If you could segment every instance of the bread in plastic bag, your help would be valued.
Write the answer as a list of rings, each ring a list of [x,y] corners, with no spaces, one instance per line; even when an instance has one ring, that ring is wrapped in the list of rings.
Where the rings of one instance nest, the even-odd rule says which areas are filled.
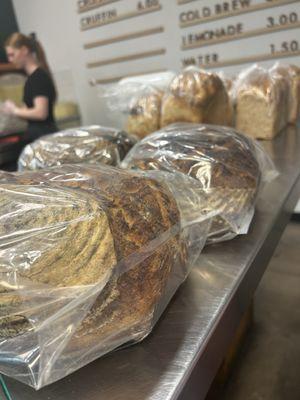
[[[295,65],[284,64],[277,61],[270,70],[270,74],[277,74],[287,80],[288,84],[288,123],[292,124],[296,124],[300,114],[300,68]]]
[[[229,99],[229,105],[228,126],[230,126],[234,127],[235,125],[235,110],[236,106],[235,102],[235,98],[233,94],[234,87],[235,77],[230,77],[225,74],[224,71],[218,71],[217,74],[221,79],[227,92]]]
[[[288,83],[286,79],[276,74],[272,74],[267,70],[254,64],[253,66],[241,72],[238,77],[235,83],[236,109],[236,128],[241,132],[253,138],[262,139],[272,139],[287,125],[288,111]]]
[[[1,267],[0,298],[0,372],[21,381],[38,389],[67,375],[104,354],[120,346],[141,340],[149,333],[173,294],[186,277],[192,265],[189,259],[191,255],[188,242],[197,231],[198,248],[194,250],[199,252],[205,242],[210,224],[208,214],[204,213],[197,223],[194,232],[190,209],[185,211],[185,206],[193,207],[193,192],[180,174],[168,174],[168,184],[145,173],[136,173],[102,165],[64,165],[46,170],[13,173],[0,172],[0,263]],[[181,189],[185,198],[175,200],[172,190],[179,197]]]
[[[221,125],[227,125],[231,124],[231,114],[229,97],[222,81],[218,75],[214,73],[199,69],[195,67],[188,67],[174,78],[170,84],[167,92],[163,99],[161,114],[161,127],[178,122],[207,123]]]
[[[114,124],[130,133],[142,138],[160,128],[161,108],[161,103],[163,95],[175,75],[172,71],[163,72],[121,79],[118,83],[105,86],[99,85],[98,90],[99,96],[104,99],[107,106],[114,118]]]
[[[142,138],[155,131],[159,129],[160,125],[161,110],[161,106],[162,98],[164,93],[157,90],[147,94],[142,95],[134,102],[131,105],[128,118],[126,124],[125,129],[130,133]]]
[[[209,209],[216,209],[220,213],[213,219],[208,242],[217,242],[230,239],[239,234],[246,234],[254,213],[254,207],[261,180],[266,181],[272,180],[276,175],[273,164],[262,148],[254,141],[231,128],[208,125],[186,124],[173,124],[145,138],[134,146],[122,162],[123,168],[129,168],[147,170],[161,170],[186,174],[199,186],[199,194],[204,192],[207,197],[203,198]]]
[[[4,109],[5,108],[3,103],[0,103],[0,135],[3,134],[20,133],[24,132],[27,128],[27,124],[26,121],[12,114],[8,114]]]
[[[67,130],[53,134],[43,136],[25,147],[19,158],[18,163],[19,170],[35,170],[70,163],[102,163],[117,166],[132,146],[136,143],[136,139],[126,133],[113,128],[109,128],[96,125],[86,126]]]

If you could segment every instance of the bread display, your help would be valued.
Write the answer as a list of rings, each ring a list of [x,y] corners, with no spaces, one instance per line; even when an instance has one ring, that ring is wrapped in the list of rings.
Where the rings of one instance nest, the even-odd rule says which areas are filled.
[[[170,83],[176,74],[171,71],[165,71],[163,72],[126,77],[113,84],[105,85],[99,85],[98,90],[98,94],[109,112],[108,116],[111,120],[113,126],[124,130],[129,133],[141,138],[160,128],[161,108],[161,104],[162,98]]]
[[[120,126],[130,133],[142,138],[162,128],[174,123],[204,123],[223,126],[233,126],[251,137],[261,139],[272,139],[289,123],[295,124],[300,112],[300,69],[293,65],[284,65],[277,63],[270,71],[256,65],[243,71],[236,77],[229,78],[223,71],[211,72],[195,67],[189,67],[177,74],[167,72],[165,77],[161,74],[151,74],[151,78],[139,77],[126,78],[114,85],[110,85],[108,89],[102,89],[101,96],[114,116],[114,125],[118,119],[122,119]]]
[[[0,361],[1,371],[10,375],[12,365],[26,365],[26,382],[38,388],[66,375],[90,361],[126,342],[141,340],[152,329],[154,312],[161,299],[170,276],[185,268],[186,258],[186,246],[181,236],[180,216],[176,201],[166,185],[142,175],[106,166],[87,166],[65,165],[47,170],[0,175],[1,208],[0,243],[1,282],[0,291]],[[32,383],[32,374],[39,375]],[[25,351],[27,355],[25,361],[22,357]]]
[[[271,74],[277,74],[283,78],[288,82],[288,123],[292,124],[296,124],[300,114],[300,68],[294,65],[287,65],[276,63],[270,70]]]
[[[217,73],[218,75],[221,79],[227,92],[229,99],[229,121],[228,126],[230,126],[234,127],[235,125],[235,106],[236,108],[235,101],[234,91],[235,81],[236,77],[229,77],[225,75],[223,71],[221,71]]]
[[[158,90],[151,93],[142,95],[132,103],[130,107],[129,114],[125,128],[128,133],[136,135],[138,138],[142,138],[151,133],[159,129],[160,120],[161,114],[161,105],[163,94],[163,92]]]
[[[260,67],[254,66],[242,73],[236,83],[236,129],[253,138],[264,139],[272,139],[287,125],[287,116],[288,84],[286,80],[278,75],[272,74]]]
[[[123,161],[122,167],[146,170],[152,169],[183,173],[195,179],[206,194],[207,208],[218,210],[220,214],[214,218],[211,229],[210,241],[220,241],[231,238],[238,233],[245,233],[253,215],[253,209],[260,181],[261,174],[256,154],[255,145],[253,141],[231,129],[206,125],[184,124],[174,124],[147,137],[133,147]]]
[[[20,170],[34,170],[49,167],[57,166],[70,163],[102,163],[115,166],[119,164],[126,154],[136,141],[135,138],[124,132],[111,128],[104,127],[96,125],[72,129],[44,136],[32,143],[27,145],[20,156],[18,164]]]
[[[227,125],[231,123],[229,114],[230,112],[230,104],[228,95],[221,79],[217,74],[194,68],[188,68],[174,78],[169,87],[168,92],[163,98],[161,118],[161,127],[178,122],[183,122],[206,123],[220,125]]]

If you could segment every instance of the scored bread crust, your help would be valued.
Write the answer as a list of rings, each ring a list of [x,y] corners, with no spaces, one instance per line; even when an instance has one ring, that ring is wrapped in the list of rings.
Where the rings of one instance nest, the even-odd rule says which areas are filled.
[[[79,218],[76,223],[70,222],[67,228],[66,236],[48,251],[43,261],[43,253],[37,262],[33,262],[28,270],[18,272],[22,278],[30,279],[31,282],[45,284],[55,287],[99,283],[105,274],[110,276],[107,284],[97,297],[94,303],[70,340],[67,349],[82,352],[101,345],[103,341],[122,333],[123,342],[132,338],[141,338],[149,332],[154,310],[159,302],[168,279],[176,263],[184,266],[186,259],[186,250],[180,234],[180,217],[177,205],[172,195],[164,185],[151,179],[113,168],[101,167],[70,166],[66,165],[62,168],[19,174],[6,174],[0,181],[0,186],[15,185],[13,190],[32,187],[46,181],[52,189],[60,189],[69,190],[85,202],[83,207],[79,201],[77,205],[80,209],[68,210],[61,215],[59,208],[56,215],[47,211],[47,203],[44,212],[38,218],[31,221],[31,226],[55,224],[65,220]],[[0,336],[10,338],[30,330],[26,314],[17,320],[4,320],[0,325]],[[143,256],[143,252],[148,245],[153,245],[150,253]],[[88,221],[80,219],[85,215],[93,215]],[[14,323],[18,325],[18,329],[12,335]],[[9,198],[6,198],[6,207],[9,207]],[[22,214],[18,226],[22,226]],[[164,234],[168,238],[163,242]],[[27,215],[26,222],[30,219]],[[75,246],[69,244],[73,242]]]
[[[254,205],[259,186],[261,173],[255,155],[255,150],[250,140],[246,137],[236,132],[229,134],[216,127],[202,126],[197,132],[197,125],[179,124],[167,128],[146,138],[137,144],[124,160],[127,168],[147,170],[162,170],[172,172],[181,172],[199,181],[199,187],[205,189],[209,195],[206,197],[207,209],[219,211],[220,215],[213,219],[211,231],[211,237],[222,240],[225,233],[233,230],[226,220],[226,215],[229,221],[237,220]]]

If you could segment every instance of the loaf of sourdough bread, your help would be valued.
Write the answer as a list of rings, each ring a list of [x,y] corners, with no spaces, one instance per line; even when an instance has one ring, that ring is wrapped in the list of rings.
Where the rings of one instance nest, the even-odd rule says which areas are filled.
[[[127,168],[147,170],[161,170],[171,172],[180,172],[194,179],[205,194],[206,207],[208,211],[215,210],[219,213],[213,220],[210,232],[210,241],[220,241],[234,237],[237,233],[244,230],[244,226],[249,225],[250,221],[245,222],[254,205],[259,186],[261,174],[254,145],[250,139],[230,128],[192,124],[174,124],[151,135],[136,144],[123,160],[122,166]]]
[[[67,130],[53,134],[43,136],[31,144],[27,145],[20,156],[18,164],[20,170],[34,170],[66,164],[70,163],[74,164],[81,163],[95,164],[102,163],[109,165],[117,166],[129,150],[136,142],[135,138],[122,131],[116,129],[95,125],[82,127]]]
[[[43,305],[48,293],[60,293],[59,290],[70,290],[103,287],[96,295],[79,326],[70,324],[68,315],[57,317],[61,327],[67,332],[74,330],[68,341],[67,352],[75,352],[83,357],[90,353],[100,354],[128,341],[141,339],[148,334],[152,326],[154,311],[159,303],[169,278],[176,266],[184,267],[186,260],[186,248],[181,236],[179,210],[171,192],[164,184],[132,172],[105,166],[66,165],[46,170],[11,174],[3,172],[0,176],[0,204],[2,223],[0,227],[0,245],[2,249],[0,257],[2,276],[0,294],[1,319],[0,324],[0,342],[7,347],[11,340],[12,351],[16,351],[13,339],[25,334],[24,345],[34,341],[45,316],[49,316],[53,327],[64,297]],[[22,296],[18,290],[23,284],[24,293],[28,290],[30,295]],[[84,308],[79,301],[78,316]],[[53,332],[50,341],[59,333]]]

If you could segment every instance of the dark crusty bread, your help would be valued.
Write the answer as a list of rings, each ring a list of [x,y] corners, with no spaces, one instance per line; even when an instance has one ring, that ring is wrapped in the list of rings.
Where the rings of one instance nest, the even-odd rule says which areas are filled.
[[[117,166],[131,148],[136,142],[135,138],[126,133],[113,128],[109,128],[96,125],[91,126],[71,129],[53,134],[44,136],[32,143],[26,146],[19,159],[19,169],[24,170],[34,170],[71,163],[93,163],[91,164],[103,163],[109,165]]]
[[[104,289],[100,292],[87,315],[78,327],[69,344],[67,349],[85,353],[119,336],[116,345],[132,339],[140,339],[148,333],[155,308],[162,294],[169,276],[177,262],[184,266],[186,255],[185,245],[181,239],[179,210],[171,193],[163,184],[137,174],[105,166],[86,166],[66,165],[47,170],[14,174],[0,173],[0,195],[1,214],[6,215],[16,209],[16,204],[24,204],[23,211],[9,223],[0,225],[0,242],[6,249],[2,256],[2,265],[9,264],[8,254],[16,253],[15,262],[18,279],[52,288],[89,285],[107,281]],[[8,339],[34,329],[29,321],[32,311],[2,319],[0,326],[0,339]],[[14,291],[3,286],[0,296],[0,307],[3,315],[20,302]],[[42,249],[42,254],[38,257],[29,259],[30,251]],[[6,242],[9,235],[15,239]],[[30,210],[25,206],[31,204]]]
[[[136,144],[123,161],[123,165],[128,168],[136,168],[144,170],[157,169],[171,172],[178,171],[194,178],[199,181],[199,185],[208,192],[208,208],[218,210],[224,218],[215,218],[210,232],[216,237],[224,238],[231,229],[225,219],[234,221],[253,204],[257,193],[260,180],[260,171],[253,144],[248,138],[231,129],[207,125],[185,124],[175,124],[149,136]]]

